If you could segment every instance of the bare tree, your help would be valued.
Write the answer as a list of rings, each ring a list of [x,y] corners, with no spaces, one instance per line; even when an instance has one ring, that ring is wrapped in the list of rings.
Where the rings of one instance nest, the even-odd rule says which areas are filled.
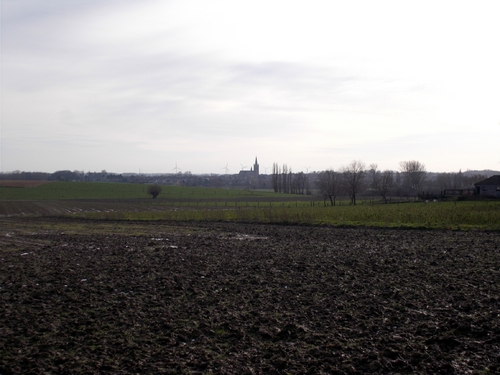
[[[303,172],[293,174],[291,167],[288,167],[286,163],[281,166],[277,163],[273,163],[272,173],[271,180],[274,192],[283,193],[304,194],[304,190],[307,182],[307,178]]]
[[[300,194],[305,194],[306,185],[307,181],[307,175],[302,172],[298,172],[300,173],[296,174],[295,178],[297,186],[297,193]]]
[[[279,163],[273,163],[272,172],[272,183],[274,192],[279,193],[277,192],[281,192],[280,176],[281,170],[278,164]]]
[[[325,170],[327,171],[320,172],[318,176],[318,180],[317,184],[319,189],[320,194],[324,200],[326,206],[326,200],[329,199],[332,206],[335,206],[336,202],[336,198],[340,191],[341,186],[340,181],[340,174],[332,170]]]
[[[413,193],[420,191],[424,183],[426,176],[426,172],[425,165],[418,161],[412,160],[410,161],[404,161],[400,162],[400,168],[403,175],[403,181],[408,192]]]
[[[147,189],[147,193],[150,195],[152,195],[153,199],[157,199],[155,198],[161,193],[162,189],[160,185],[156,184],[152,185],[149,185]]]
[[[475,183],[476,183],[488,178],[488,175],[482,174],[472,174],[474,175],[466,176],[464,178],[464,182],[465,186],[473,187]]]
[[[293,176],[292,169],[290,168],[288,169],[287,184],[287,193],[291,193],[292,186],[292,182]]]
[[[305,182],[305,176],[303,172],[298,172],[300,173],[294,173],[292,176],[290,183],[290,193],[293,194],[303,194]]]
[[[281,182],[282,188],[282,192],[285,193],[289,193],[289,185],[288,180],[289,174],[289,170],[286,164],[283,164],[282,167]]]
[[[310,185],[309,173],[308,172],[305,178],[305,194],[309,195],[311,194]]]
[[[464,182],[464,177],[462,172],[461,169],[460,169],[458,173],[454,173],[452,174],[453,188],[455,189],[459,189],[465,187],[463,186]]]
[[[394,172],[390,170],[386,170],[382,172],[379,170],[377,164],[372,164],[369,171],[370,183],[370,188],[378,194],[383,198],[385,203],[387,203],[387,196],[389,192],[393,187],[395,183],[394,176]]]
[[[363,162],[354,160],[348,165],[342,168],[342,174],[344,186],[351,200],[351,204],[356,205],[356,196],[359,192],[363,186],[365,174],[365,165]]]

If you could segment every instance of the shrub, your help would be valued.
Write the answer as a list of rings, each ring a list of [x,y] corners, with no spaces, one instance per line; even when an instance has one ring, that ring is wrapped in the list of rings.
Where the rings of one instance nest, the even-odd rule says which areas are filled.
[[[149,185],[147,189],[147,192],[150,196],[151,194],[154,200],[160,193],[161,193],[162,189],[160,185],[154,184],[156,185]]]

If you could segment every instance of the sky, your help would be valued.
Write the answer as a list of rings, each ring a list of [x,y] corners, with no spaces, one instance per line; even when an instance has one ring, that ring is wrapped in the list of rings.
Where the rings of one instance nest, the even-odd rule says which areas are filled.
[[[207,173],[237,173],[258,158],[261,171],[270,173],[273,163],[286,164],[295,172],[338,169],[356,159],[383,169],[398,170],[400,161],[418,160],[434,173],[489,169],[500,170],[500,1],[310,1],[80,0],[1,0],[1,172],[74,170],[125,173],[172,173],[177,166],[182,172]]]

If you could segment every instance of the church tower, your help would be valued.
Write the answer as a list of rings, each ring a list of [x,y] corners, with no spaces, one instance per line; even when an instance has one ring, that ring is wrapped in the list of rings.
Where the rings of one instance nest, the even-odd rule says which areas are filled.
[[[257,160],[257,156],[255,159],[254,168],[253,168],[255,176],[259,176],[259,165]]]

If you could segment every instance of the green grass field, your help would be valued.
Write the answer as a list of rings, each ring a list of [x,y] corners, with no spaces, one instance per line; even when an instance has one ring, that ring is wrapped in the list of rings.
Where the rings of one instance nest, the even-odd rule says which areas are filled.
[[[0,187],[0,200],[46,200],[69,199],[127,199],[150,198],[146,191],[148,185],[140,184],[93,182],[52,182],[40,186],[28,188],[22,188]],[[193,187],[168,186],[163,185],[159,198],[178,199],[231,199],[247,197],[268,197],[287,196],[282,194],[278,195],[272,192],[242,190],[234,189],[207,188]]]
[[[332,207],[295,205],[285,205],[277,204],[272,207],[263,206],[237,207],[222,209],[209,209],[205,207],[187,206],[180,206],[174,210],[150,212],[98,212],[79,214],[75,216],[91,219],[106,220],[163,220],[228,221],[318,225],[388,227],[399,228],[417,228],[467,230],[471,229],[500,230],[500,202],[437,202],[428,204],[422,203],[386,204],[348,206],[348,205]]]
[[[153,200],[146,192],[147,185],[112,183],[87,183],[56,182],[29,188],[0,188],[0,216],[64,216],[100,220],[169,220],[224,221],[325,225],[413,228],[428,228],[500,230],[500,201],[412,202],[393,204],[370,204],[369,200],[361,201],[355,206],[349,206],[345,200],[338,207],[325,206],[319,201],[304,201],[312,197],[287,195],[264,191],[166,186],[162,186],[163,191],[158,199]]]

